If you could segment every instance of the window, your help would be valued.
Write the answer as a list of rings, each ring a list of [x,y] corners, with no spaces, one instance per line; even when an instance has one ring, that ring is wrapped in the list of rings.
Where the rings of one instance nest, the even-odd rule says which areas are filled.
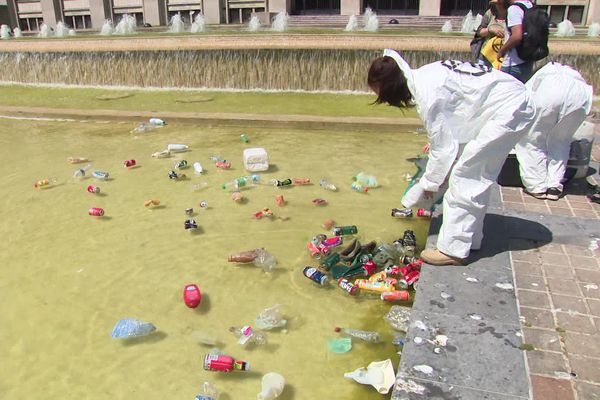
[[[556,6],[552,5],[550,11],[550,21],[556,24],[560,23],[561,22],[565,19],[565,16],[566,6]]]
[[[567,18],[574,24],[576,25],[584,23],[583,22],[583,18],[584,6],[570,6],[569,9]]]
[[[33,17],[35,18],[23,18],[19,19],[19,28],[23,31],[39,31],[39,27],[41,26],[43,22],[43,18],[38,17],[38,18]]]

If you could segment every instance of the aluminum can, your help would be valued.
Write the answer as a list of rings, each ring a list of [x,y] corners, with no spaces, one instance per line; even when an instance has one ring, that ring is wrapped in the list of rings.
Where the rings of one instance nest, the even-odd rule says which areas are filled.
[[[234,370],[246,371],[250,369],[250,364],[244,361],[235,360],[231,357],[226,355],[206,354],[204,360],[204,369],[211,371],[231,372]]]
[[[394,208],[392,208],[391,212],[391,216],[399,218],[408,218],[413,216],[413,214],[412,209],[408,208],[404,209]]]
[[[104,215],[104,210],[101,208],[93,207],[88,210],[88,214],[91,216],[100,216],[100,217]]]
[[[352,295],[356,295],[357,292],[359,288],[355,285],[346,279],[341,277],[338,281],[338,286],[344,290],[349,294]]]
[[[311,183],[310,178],[293,178],[293,184],[296,185],[306,185]]]
[[[98,179],[105,180],[109,178],[109,174],[108,172],[100,171],[94,171],[92,174],[93,177]]]
[[[377,267],[377,265],[371,260],[368,261],[362,265],[362,267],[364,271],[364,275],[367,276],[368,276],[372,275],[375,271]]]
[[[342,226],[333,228],[332,233],[336,236],[348,235],[357,234],[358,232],[358,228],[354,225],[350,226]]]
[[[195,220],[193,219],[189,219],[185,221],[184,222],[184,226],[185,230],[194,230],[198,228],[198,226]]]
[[[182,160],[174,164],[174,168],[177,169],[183,169],[188,167],[188,162],[186,160]]]
[[[279,180],[275,180],[273,181],[274,185],[278,187],[282,187],[292,185],[293,181],[289,178],[286,179],[281,181]]]
[[[231,163],[227,162],[223,162],[217,161],[215,164],[216,167],[222,169],[230,169],[231,167]]]
[[[399,301],[405,301],[409,300],[410,296],[409,292],[405,290],[401,290],[397,291],[383,292],[381,295],[381,300],[390,302]]]
[[[432,211],[423,208],[419,208],[417,211],[417,216],[420,217],[428,217],[428,218],[432,217]]]
[[[407,289],[412,285],[413,285],[418,281],[420,276],[420,272],[418,271],[412,271],[407,274],[404,278],[399,281],[399,286],[403,289]]]
[[[132,167],[136,165],[136,160],[132,159],[129,159],[124,161],[124,166],[128,168]]]
[[[100,188],[94,185],[90,185],[87,187],[87,191],[90,193],[96,194],[100,193]]]
[[[285,204],[285,200],[283,195],[277,195],[275,198],[275,203],[279,206],[284,206]]]
[[[321,272],[316,268],[308,266],[306,266],[303,270],[303,274],[308,278],[317,283],[320,285],[326,285],[329,279],[328,276]]]
[[[194,209],[192,208],[187,208],[183,211],[185,211],[185,214],[190,216],[193,215],[194,211]]]

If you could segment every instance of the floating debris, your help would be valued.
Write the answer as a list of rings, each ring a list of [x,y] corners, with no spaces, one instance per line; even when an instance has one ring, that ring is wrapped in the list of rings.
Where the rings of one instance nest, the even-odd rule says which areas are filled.
[[[592,239],[588,247],[589,250],[592,251],[598,250],[600,247],[599,243],[600,239]]]
[[[414,343],[418,345],[423,343],[424,339],[420,337],[416,336],[413,340]]]
[[[481,320],[483,319],[481,315],[475,314],[470,314],[468,315],[471,319],[476,320]]]
[[[434,371],[432,367],[427,365],[415,365],[417,366],[413,366],[413,370],[429,375],[431,375],[433,372]]]
[[[410,393],[414,393],[419,395],[423,395],[426,389],[424,386],[420,385],[415,382],[411,380],[406,380],[402,378],[398,378],[396,382],[396,390],[405,392]]]
[[[473,283],[475,283],[479,282],[478,279],[472,277],[468,277],[467,276],[466,281]]]
[[[441,298],[445,300],[451,301],[451,302],[455,300],[453,296],[443,291],[440,294]]]
[[[445,335],[436,335],[434,342],[437,346],[446,347],[448,341],[448,337]]]
[[[422,321],[418,320],[417,319],[414,324],[415,327],[421,330],[426,330],[428,329],[426,325]]]

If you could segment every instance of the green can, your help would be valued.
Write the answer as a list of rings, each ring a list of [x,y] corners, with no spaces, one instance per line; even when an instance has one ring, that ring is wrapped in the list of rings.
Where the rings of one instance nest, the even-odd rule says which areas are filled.
[[[188,162],[185,160],[181,160],[175,164],[175,168],[178,169],[184,169],[188,167]]]
[[[333,228],[333,229],[332,233],[336,236],[349,235],[353,235],[358,233],[358,229],[356,225],[352,225],[350,226],[342,226]]]

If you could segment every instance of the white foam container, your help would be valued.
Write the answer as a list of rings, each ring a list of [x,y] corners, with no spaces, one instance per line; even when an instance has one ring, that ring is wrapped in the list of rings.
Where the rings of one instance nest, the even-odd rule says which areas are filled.
[[[269,167],[268,155],[266,150],[263,148],[250,148],[244,150],[243,155],[243,161],[245,169],[250,172],[254,172],[267,171]]]

